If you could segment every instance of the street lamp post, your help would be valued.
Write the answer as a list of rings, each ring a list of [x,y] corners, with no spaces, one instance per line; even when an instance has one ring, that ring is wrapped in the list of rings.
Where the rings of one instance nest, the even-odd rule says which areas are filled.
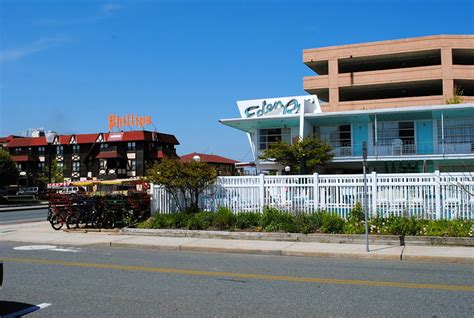
[[[300,169],[300,174],[304,175],[305,173],[306,175],[306,155],[304,152],[302,155]]]
[[[52,180],[52,174],[51,170],[52,162],[51,158],[52,156],[51,152],[52,144],[57,134],[54,132],[50,131],[45,134],[45,135],[48,146],[48,185],[51,184]]]

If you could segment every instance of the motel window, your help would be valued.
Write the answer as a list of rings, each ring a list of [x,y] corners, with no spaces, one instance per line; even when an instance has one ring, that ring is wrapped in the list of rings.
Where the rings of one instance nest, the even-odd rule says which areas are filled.
[[[320,132],[319,137],[323,140],[329,143],[332,148],[351,147],[351,125],[341,125],[337,126],[328,126],[320,127]]]
[[[57,162],[57,165],[59,169],[63,170],[64,168],[64,163],[62,162]]]
[[[130,171],[135,171],[136,169],[136,160],[134,159],[130,159],[129,161],[128,159],[127,169]]]
[[[107,165],[107,163],[105,159],[100,159],[99,162],[99,168],[101,169],[105,169]]]
[[[13,152],[15,155],[19,155],[21,152],[21,148],[14,148]]]
[[[72,153],[75,154],[79,154],[80,152],[80,146],[81,145],[76,144],[72,145]]]
[[[291,129],[289,128],[276,128],[274,129],[260,129],[259,150],[264,150],[268,149],[270,145],[274,144],[281,141],[291,144]]]
[[[401,140],[404,145],[413,145],[415,138],[415,126],[413,121],[407,121],[405,122],[379,122],[377,125],[377,135],[378,145],[392,145],[395,140]],[[375,131],[375,123],[373,126],[374,133]],[[375,142],[375,132],[374,134],[374,144]]]
[[[72,171],[75,172],[79,172],[80,170],[80,162],[76,161],[74,162],[72,162]]]
[[[38,165],[38,169],[39,171],[43,171],[45,167],[45,163],[43,162],[39,162]]]
[[[131,152],[136,150],[136,143],[134,142],[128,142],[127,145],[127,151]]]
[[[38,148],[38,155],[44,155],[45,153],[45,147],[41,146],[39,147]]]
[[[474,143],[474,118],[468,118],[464,119],[444,119],[444,142],[449,144],[454,143]],[[438,125],[438,139],[441,144],[442,141],[442,128],[441,121],[439,121],[437,127]]]
[[[109,147],[108,143],[101,143],[100,145],[100,149],[103,150],[108,148]]]
[[[59,155],[63,155],[64,153],[64,146],[57,146],[56,149],[56,154]]]

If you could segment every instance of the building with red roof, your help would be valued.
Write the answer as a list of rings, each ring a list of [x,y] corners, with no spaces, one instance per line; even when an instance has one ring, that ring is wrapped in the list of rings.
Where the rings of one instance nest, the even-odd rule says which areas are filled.
[[[80,180],[125,178],[145,175],[146,169],[156,161],[165,157],[178,158],[175,147],[180,144],[174,135],[142,130],[140,131],[126,131],[102,133],[62,135],[57,135],[49,145],[43,132],[36,137],[22,137],[16,136],[0,137],[0,146],[8,150],[19,169],[21,175],[30,177],[33,183],[36,175],[49,163],[49,159],[56,160],[59,166],[63,168],[66,180],[76,181]]]
[[[212,166],[216,168],[218,175],[225,176],[236,175],[236,169],[235,165],[238,161],[217,155],[211,154],[207,154],[192,152],[194,153],[187,154],[180,157],[181,161],[188,162],[194,160],[198,160],[207,163]]]

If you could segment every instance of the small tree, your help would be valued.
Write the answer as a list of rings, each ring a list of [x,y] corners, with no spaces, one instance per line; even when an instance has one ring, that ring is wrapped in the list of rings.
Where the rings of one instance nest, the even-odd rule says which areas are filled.
[[[0,186],[15,184],[17,183],[18,175],[19,173],[15,163],[8,152],[2,148],[0,148]]]
[[[312,137],[308,137],[301,139],[291,145],[281,141],[272,145],[261,154],[260,159],[274,159],[283,166],[289,166],[293,172],[299,171],[302,174],[308,172],[314,172],[318,166],[323,166],[327,161],[331,160],[333,156],[330,145],[319,140],[319,139]]]
[[[216,170],[205,163],[193,161],[189,162],[182,162],[178,160],[168,159],[165,158],[160,162],[155,163],[147,172],[147,180],[156,184],[164,186],[167,191],[172,195],[179,209],[183,211],[198,211],[199,207],[199,196],[211,185],[215,182],[217,175]]]
[[[464,100],[463,96],[464,92],[460,87],[456,86],[455,85],[454,90],[453,97],[449,99],[446,100],[446,104],[460,104],[464,102]]]
[[[64,173],[63,168],[60,167],[56,159],[54,159],[51,163],[51,182],[54,183],[59,183],[64,181]],[[45,165],[44,169],[38,173],[37,180],[39,184],[46,187],[46,186],[49,182],[49,166]]]

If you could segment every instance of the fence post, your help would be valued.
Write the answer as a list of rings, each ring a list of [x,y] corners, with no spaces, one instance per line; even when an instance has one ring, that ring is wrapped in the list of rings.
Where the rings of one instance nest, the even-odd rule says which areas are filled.
[[[371,174],[372,184],[372,210],[371,217],[373,217],[377,216],[377,201],[378,197],[377,180],[377,174],[374,170]]]
[[[264,186],[264,174],[260,174],[259,177],[259,187],[260,205],[260,212],[263,212],[263,208],[265,203],[264,199],[265,195]]]
[[[437,220],[441,219],[441,190],[440,175],[440,171],[438,170],[436,170],[434,174],[435,174],[435,204],[436,218]]]
[[[314,208],[313,206],[314,211],[317,211],[319,207],[319,177],[318,173],[313,173],[313,190]]]
[[[149,183],[150,199],[150,215],[156,214],[153,212],[157,212],[156,201],[156,196],[154,192],[154,185],[153,183]]]

